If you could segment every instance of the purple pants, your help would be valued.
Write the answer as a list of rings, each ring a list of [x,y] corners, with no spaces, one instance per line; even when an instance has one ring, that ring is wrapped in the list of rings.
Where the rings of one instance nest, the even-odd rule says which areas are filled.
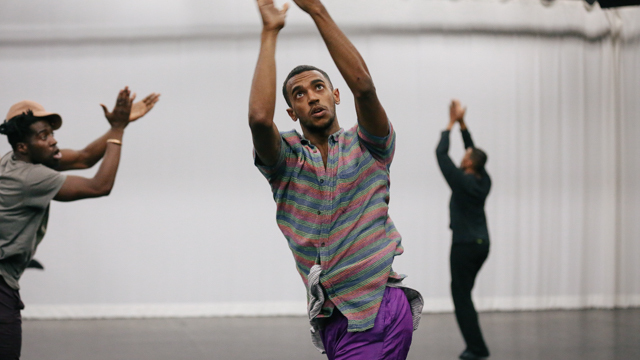
[[[329,360],[403,360],[407,357],[412,340],[413,328],[412,314],[409,303],[402,289],[387,287],[373,328],[363,332],[347,332],[347,318],[335,308],[331,317],[327,320],[321,333],[321,337]]]

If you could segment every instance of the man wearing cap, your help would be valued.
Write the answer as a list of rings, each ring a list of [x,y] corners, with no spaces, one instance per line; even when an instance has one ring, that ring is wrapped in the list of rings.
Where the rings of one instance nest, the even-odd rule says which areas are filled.
[[[255,152],[255,164],[270,183],[277,209],[277,222],[293,253],[297,269],[308,291],[308,314],[311,322],[313,343],[332,360],[405,360],[423,307],[419,292],[401,286],[403,276],[392,270],[394,257],[403,253],[401,237],[388,214],[390,177],[389,172],[395,149],[395,133],[379,100],[370,74],[362,56],[331,18],[320,0],[293,0],[314,21],[337,67],[354,96],[358,124],[345,131],[339,126],[336,109],[341,97],[325,72],[313,66],[301,65],[291,71],[284,82],[283,91],[291,120],[300,122],[302,134],[294,130],[280,133],[273,120],[276,98],[276,78],[275,47],[279,32],[285,25],[286,6],[281,10],[275,7],[272,0],[257,0],[263,23],[261,47],[250,93],[249,120]]]
[[[133,104],[135,94],[131,95],[129,89],[125,88],[119,92],[116,104],[111,113],[102,105],[106,117],[111,126],[110,130],[82,150],[58,149],[53,132],[61,127],[62,120],[59,114],[45,111],[42,105],[32,101],[22,101],[12,106],[0,128],[0,133],[6,135],[13,150],[0,158],[0,359],[7,360],[19,359],[21,350],[21,318],[20,311],[24,306],[19,295],[19,279],[32,258],[38,245],[44,237],[48,220],[50,200],[71,201],[108,195],[113,187],[119,162],[124,130],[128,124],[146,114],[158,100],[159,94],[150,94],[143,101]],[[103,161],[93,179],[70,175],[63,175],[59,171],[90,168],[103,157]]]

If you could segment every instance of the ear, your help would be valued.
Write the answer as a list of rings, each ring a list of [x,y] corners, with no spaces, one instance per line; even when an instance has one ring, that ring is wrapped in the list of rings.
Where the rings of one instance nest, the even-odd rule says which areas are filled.
[[[334,100],[335,104],[338,105],[340,104],[340,94],[339,89],[335,88],[333,92]]]
[[[291,119],[295,122],[299,119],[295,113],[295,111],[291,108],[287,108],[287,110],[286,110]]]
[[[21,154],[24,155],[28,155],[29,151],[28,146],[26,143],[22,142],[18,142],[16,145],[16,151]]]

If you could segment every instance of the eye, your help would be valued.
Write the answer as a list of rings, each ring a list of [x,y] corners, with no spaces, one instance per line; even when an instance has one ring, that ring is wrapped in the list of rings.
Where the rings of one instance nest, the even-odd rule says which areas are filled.
[[[320,90],[324,89],[324,85],[322,84],[317,84],[316,87],[317,90]]]
[[[303,95],[303,93],[301,92],[297,92],[294,96],[297,98],[301,98]]]
[[[39,137],[42,141],[46,141],[50,136],[53,136],[53,132],[43,132],[39,134]]]

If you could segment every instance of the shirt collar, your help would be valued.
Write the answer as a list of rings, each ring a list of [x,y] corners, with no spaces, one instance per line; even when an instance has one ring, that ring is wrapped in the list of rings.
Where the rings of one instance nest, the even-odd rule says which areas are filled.
[[[344,132],[344,128],[340,128],[339,130],[329,136],[332,140],[337,142],[340,135]],[[303,133],[298,132],[298,130],[295,130],[298,135],[300,138],[301,144],[306,145],[312,145],[309,140],[305,138]]]

